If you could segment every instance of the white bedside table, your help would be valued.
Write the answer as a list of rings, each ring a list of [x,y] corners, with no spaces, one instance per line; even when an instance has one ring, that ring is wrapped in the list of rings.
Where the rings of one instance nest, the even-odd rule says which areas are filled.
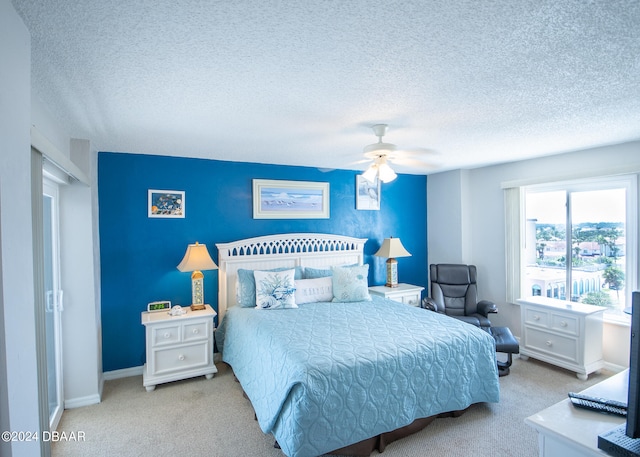
[[[425,287],[402,283],[399,283],[397,287],[377,286],[369,287],[370,294],[381,296],[388,299],[396,301],[413,306],[420,306],[421,294]]]
[[[204,310],[192,311],[188,308],[184,308],[187,312],[180,316],[170,316],[167,311],[149,312],[141,312],[142,323],[146,329],[146,361],[143,371],[143,384],[147,391],[153,391],[157,384],[204,375],[210,380],[217,371],[213,361],[213,319],[217,313],[207,304]]]

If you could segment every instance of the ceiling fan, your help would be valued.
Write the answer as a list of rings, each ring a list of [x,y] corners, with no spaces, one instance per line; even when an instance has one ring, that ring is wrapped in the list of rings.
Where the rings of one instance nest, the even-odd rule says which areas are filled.
[[[386,133],[388,128],[388,124],[376,124],[371,127],[374,133],[378,138],[378,142],[365,146],[363,151],[366,158],[364,161],[371,161],[373,162],[363,174],[364,178],[373,183],[377,179],[385,183],[391,182],[396,179],[397,175],[389,164],[389,162],[401,165],[405,165],[417,167],[426,167],[427,163],[416,158],[418,155],[430,152],[426,150],[409,151],[405,150],[399,150],[395,144],[383,142],[383,137]]]

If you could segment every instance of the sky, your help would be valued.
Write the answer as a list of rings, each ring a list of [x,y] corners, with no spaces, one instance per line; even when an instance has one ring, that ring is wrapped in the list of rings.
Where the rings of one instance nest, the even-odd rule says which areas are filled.
[[[572,212],[572,223],[593,222],[625,222],[626,188],[573,192],[571,196]],[[537,219],[539,223],[565,223],[566,213],[565,205],[566,195],[565,191],[528,193],[526,197],[526,219]]]

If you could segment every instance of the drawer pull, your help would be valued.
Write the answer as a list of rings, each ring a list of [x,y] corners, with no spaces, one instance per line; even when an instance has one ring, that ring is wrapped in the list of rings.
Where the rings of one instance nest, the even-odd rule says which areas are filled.
[[[551,347],[553,344],[551,340],[547,340],[545,344],[549,347]]]
[[[538,315],[534,315],[533,319],[537,321],[541,320],[540,319],[540,316]]]
[[[195,327],[192,331],[193,334],[198,334],[199,332],[200,331],[196,328]]]
[[[560,324],[561,327],[567,327],[567,325],[568,325],[566,321],[561,321]]]
[[[171,337],[171,334],[169,332],[165,332],[167,333],[163,333],[165,334],[163,335],[165,339],[167,339]]]
[[[182,361],[185,360],[185,356],[181,354],[178,356],[178,359]]]

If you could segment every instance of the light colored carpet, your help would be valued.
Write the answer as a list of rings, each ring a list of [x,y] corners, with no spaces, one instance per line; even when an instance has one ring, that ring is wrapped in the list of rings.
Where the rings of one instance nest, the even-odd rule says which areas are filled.
[[[82,456],[203,456],[218,457],[284,456],[281,451],[273,448],[274,439],[261,431],[248,401],[227,365],[218,362],[219,373],[210,381],[202,377],[160,385],[152,392],[146,392],[139,376],[105,382],[103,400],[100,404],[64,411],[58,432],[83,432],[86,440],[79,442],[60,442],[52,444],[53,457]],[[537,433],[523,422],[525,418],[565,398],[568,391],[579,391],[605,379],[613,373],[605,371],[589,377],[587,382],[579,381],[573,373],[531,359],[524,361],[515,356],[510,376],[500,378],[501,400],[498,404],[476,404],[460,417],[437,419],[422,431],[389,445],[383,453],[385,457],[462,456],[466,455],[485,456],[537,457]]]

